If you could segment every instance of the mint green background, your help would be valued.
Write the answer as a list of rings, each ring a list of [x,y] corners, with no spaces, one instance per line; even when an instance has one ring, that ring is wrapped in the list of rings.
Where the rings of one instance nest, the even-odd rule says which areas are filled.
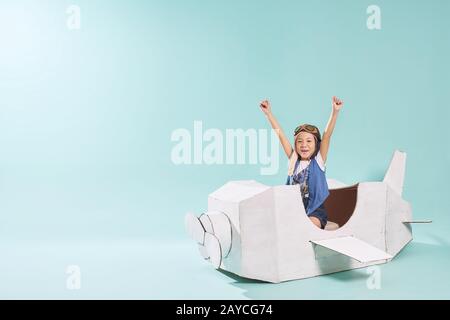
[[[440,255],[448,252],[450,157],[447,123],[450,115],[448,104],[450,40],[450,2],[446,1],[206,1],[2,1],[0,8],[0,240],[8,249],[20,243],[57,245],[66,242],[151,241],[155,247],[171,241],[188,244],[183,227],[184,213],[190,210],[200,213],[207,208],[207,195],[229,180],[253,179],[272,185],[285,183],[286,163],[280,149],[280,170],[276,176],[260,176],[258,165],[173,165],[169,156],[175,143],[169,139],[173,130],[184,127],[193,132],[193,121],[202,120],[204,129],[269,128],[258,106],[260,99],[270,98],[276,116],[288,134],[298,123],[309,122],[324,128],[331,109],[331,96],[337,95],[346,101],[334,133],[327,163],[327,176],[349,183],[381,180],[395,148],[408,154],[404,198],[412,203],[414,218],[434,220],[432,225],[415,227],[415,239],[433,246],[432,255],[423,259],[441,261],[442,273],[450,263]],[[70,297],[50,290],[47,295],[18,280],[11,283],[15,296],[3,291],[3,297]],[[382,30],[371,31],[366,28],[366,9],[371,3],[381,7]],[[66,28],[66,8],[71,3],[81,7],[81,29],[73,32]],[[2,274],[9,279],[21,260],[12,259]],[[449,297],[448,291],[437,284],[431,284],[437,297]],[[192,272],[199,273],[195,266],[200,258],[195,255],[192,259]],[[161,290],[152,298],[173,297]],[[102,297],[100,288],[97,295],[85,292],[85,297]],[[111,297],[128,297],[125,290]],[[203,297],[187,293],[184,297]],[[409,269],[413,261],[401,267]],[[422,273],[427,267],[416,267]],[[60,275],[64,279],[64,265]]]

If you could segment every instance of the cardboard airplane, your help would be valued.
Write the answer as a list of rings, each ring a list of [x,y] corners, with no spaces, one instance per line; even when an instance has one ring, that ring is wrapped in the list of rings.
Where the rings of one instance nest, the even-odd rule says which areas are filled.
[[[329,221],[324,230],[315,226],[306,215],[297,185],[266,186],[253,180],[245,181],[231,181],[209,195],[208,200],[208,211],[198,217],[189,212],[185,217],[185,226],[188,233],[197,243],[202,256],[211,262],[214,267],[223,269],[243,277],[276,283],[284,281],[305,278],[389,262],[412,240],[412,223],[426,223],[432,221],[414,221],[410,204],[402,198],[406,159],[406,154],[396,150],[383,182],[363,182],[349,186],[332,179],[327,180],[330,194],[325,203]]]

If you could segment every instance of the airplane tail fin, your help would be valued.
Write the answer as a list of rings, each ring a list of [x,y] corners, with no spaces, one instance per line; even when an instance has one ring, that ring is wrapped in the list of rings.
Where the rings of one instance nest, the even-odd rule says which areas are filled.
[[[386,183],[395,191],[401,196],[402,195],[406,163],[406,153],[396,150],[391,161],[388,169],[383,180]]]

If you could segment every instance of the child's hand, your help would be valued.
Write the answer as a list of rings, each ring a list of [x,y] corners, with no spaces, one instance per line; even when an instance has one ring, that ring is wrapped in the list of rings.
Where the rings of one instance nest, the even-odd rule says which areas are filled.
[[[338,98],[335,96],[333,96],[332,101],[333,112],[334,111],[339,111],[343,106],[343,101]]]
[[[260,103],[260,107],[263,112],[267,115],[271,114],[271,106],[269,101],[268,100],[264,100]]]

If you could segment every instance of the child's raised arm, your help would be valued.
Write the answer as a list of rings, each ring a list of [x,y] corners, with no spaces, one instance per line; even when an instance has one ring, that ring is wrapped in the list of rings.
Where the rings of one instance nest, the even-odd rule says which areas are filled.
[[[289,141],[285,135],[281,127],[273,114],[272,114],[270,102],[267,100],[265,100],[260,103],[260,107],[266,116],[272,127],[275,131],[276,132],[282,146],[288,158],[291,156],[293,149]]]
[[[343,101],[334,96],[333,95],[332,102],[332,112],[331,114],[325,130],[323,134],[320,149],[320,153],[322,158],[325,164],[329,147],[331,136],[333,132],[340,109],[343,107]]]

